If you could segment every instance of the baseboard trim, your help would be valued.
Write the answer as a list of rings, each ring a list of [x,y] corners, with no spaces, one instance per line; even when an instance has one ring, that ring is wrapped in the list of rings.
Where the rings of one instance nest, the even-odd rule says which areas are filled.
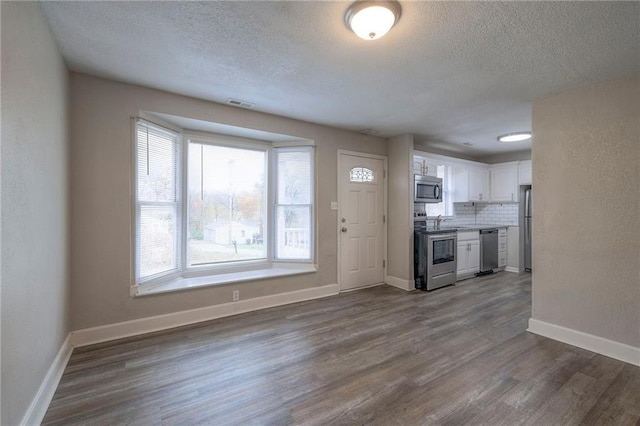
[[[398,278],[393,276],[387,275],[385,278],[385,283],[394,287],[399,288],[406,291],[410,291],[415,290],[415,283],[411,281]]]
[[[603,355],[634,365],[640,366],[640,348],[621,343],[597,336],[572,329],[538,320],[530,318],[528,331],[535,334],[546,337]]]
[[[66,337],[47,372],[37,392],[27,410],[20,424],[25,426],[30,425],[37,425],[41,424],[59,383],[73,350],[71,342],[71,332]]]
[[[511,267],[507,266],[505,269],[506,272],[519,273],[519,268]]]
[[[339,294],[340,290],[338,283],[323,286],[238,301],[161,315],[74,331],[71,334],[71,342],[74,347],[80,347],[94,344],[168,329],[239,314],[288,304],[320,298]]]

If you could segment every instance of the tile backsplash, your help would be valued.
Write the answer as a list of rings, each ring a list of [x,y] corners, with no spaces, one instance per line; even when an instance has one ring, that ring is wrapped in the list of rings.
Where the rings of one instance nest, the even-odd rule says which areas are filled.
[[[518,226],[518,203],[487,204],[469,203],[454,203],[454,215],[453,224],[484,224],[509,225]]]

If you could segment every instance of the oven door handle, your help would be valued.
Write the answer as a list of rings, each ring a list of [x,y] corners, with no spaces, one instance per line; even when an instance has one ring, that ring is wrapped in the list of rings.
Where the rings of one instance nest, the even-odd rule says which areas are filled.
[[[437,236],[429,236],[429,241],[449,240],[453,239],[453,240],[457,239],[455,235],[439,235]]]

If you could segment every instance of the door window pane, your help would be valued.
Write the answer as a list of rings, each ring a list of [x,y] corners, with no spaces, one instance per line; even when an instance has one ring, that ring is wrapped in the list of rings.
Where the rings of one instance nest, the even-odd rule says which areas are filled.
[[[350,170],[350,182],[358,182],[362,183],[369,182],[374,182],[375,178],[374,174],[372,170],[364,167],[355,167]]]

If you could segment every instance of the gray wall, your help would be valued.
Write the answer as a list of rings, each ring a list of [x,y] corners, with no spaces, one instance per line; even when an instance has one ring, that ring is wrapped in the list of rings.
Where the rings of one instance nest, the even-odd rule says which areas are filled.
[[[606,82],[534,101],[533,110],[533,148],[532,152],[534,200],[533,209],[533,318],[640,348],[640,80],[628,78]]]
[[[383,139],[257,112],[245,110],[154,90],[71,73],[71,208],[72,232],[71,236],[72,330],[80,329],[184,310],[230,302],[233,290],[238,289],[244,299],[337,283],[337,212],[330,209],[330,201],[337,201],[337,149],[341,149],[386,155],[386,143]],[[129,295],[131,268],[131,185],[132,161],[130,117],[137,116],[140,111],[151,111],[312,139],[317,143],[317,252],[318,272],[313,274],[190,290],[160,295],[133,298]]]
[[[388,199],[389,208],[388,239],[388,264],[387,275],[407,281],[413,280],[413,206],[412,202],[413,192],[413,176],[412,172],[413,158],[413,135],[407,134],[388,139],[389,173],[388,186],[389,190]]]
[[[2,184],[1,188],[2,208],[2,278],[1,317],[2,329],[2,425],[16,425],[24,416],[69,330],[68,311],[68,222],[67,99],[68,73],[37,3],[28,2],[1,2],[2,52]]]
[[[494,164],[506,162],[518,161],[531,160],[531,150],[524,150],[522,151],[516,151],[490,155],[486,156],[482,156],[478,157],[478,161],[489,164]]]

